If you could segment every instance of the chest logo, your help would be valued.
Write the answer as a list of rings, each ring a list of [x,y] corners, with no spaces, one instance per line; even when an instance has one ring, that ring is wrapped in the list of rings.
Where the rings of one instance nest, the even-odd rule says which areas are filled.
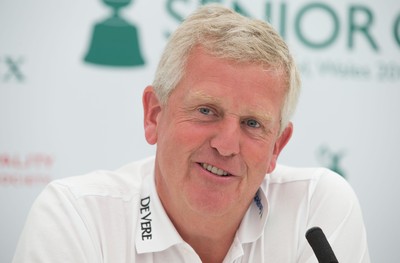
[[[140,209],[140,213],[141,223],[140,221],[141,228],[141,232],[142,240],[151,240],[152,238],[152,227],[151,223],[152,223],[150,207],[150,196],[141,199],[140,205],[141,205]]]

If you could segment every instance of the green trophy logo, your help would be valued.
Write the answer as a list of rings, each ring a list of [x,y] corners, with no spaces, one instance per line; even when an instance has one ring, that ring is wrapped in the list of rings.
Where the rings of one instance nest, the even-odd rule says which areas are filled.
[[[113,12],[112,16],[101,22],[96,24],[94,28],[89,49],[84,59],[87,62],[95,64],[113,66],[123,66],[130,67],[143,65],[144,61],[140,50],[138,38],[138,32],[136,27],[120,17],[120,9],[130,4],[132,0],[101,0],[107,5],[113,8]]]
[[[345,174],[344,170],[340,167],[340,162],[344,155],[344,152],[342,152],[336,153],[332,151],[326,146],[321,146],[318,151],[317,154],[318,154],[318,158],[321,164],[326,167],[337,173],[343,177],[346,177]]]

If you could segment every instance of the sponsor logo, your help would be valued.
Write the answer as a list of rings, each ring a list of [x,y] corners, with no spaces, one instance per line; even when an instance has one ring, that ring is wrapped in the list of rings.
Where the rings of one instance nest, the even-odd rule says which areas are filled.
[[[8,153],[0,153],[0,185],[7,186],[24,186],[45,185],[52,180],[52,170],[54,166],[55,160],[51,154],[43,153],[12,154]]]
[[[344,156],[344,151],[335,152],[331,150],[328,146],[324,145],[317,150],[317,156],[319,161],[323,166],[328,168],[333,171],[345,178],[346,174],[344,170],[341,166],[341,161]]]
[[[151,223],[152,223],[150,207],[150,196],[147,197],[142,199],[141,200],[140,205],[141,203],[140,213],[141,217],[141,221],[140,225],[141,225],[142,236],[142,240],[151,240],[152,238],[152,228]]]
[[[139,37],[137,28],[126,20],[120,16],[120,9],[130,4],[131,0],[102,0],[105,4],[113,9],[112,15],[108,18],[101,22],[96,24],[93,31],[90,45],[84,60],[86,62],[94,64],[118,67],[131,67],[144,65],[144,60],[142,56],[139,44]]]
[[[331,3],[317,2],[313,1],[302,3],[298,5],[284,1],[258,1],[249,5],[246,1],[235,0],[231,1],[225,0],[166,0],[166,9],[170,16],[180,24],[190,12],[181,12],[183,5],[192,9],[196,6],[213,2],[223,4],[248,17],[255,17],[271,22],[279,32],[283,38],[288,38],[290,33],[290,42],[294,39],[306,47],[313,49],[325,49],[341,41],[345,40],[345,46],[349,49],[354,50],[362,43],[369,46],[370,50],[378,52],[382,49],[377,36],[376,22],[388,16],[384,13],[375,13],[376,10],[367,5],[349,2],[346,6],[339,6]],[[393,28],[387,32],[390,36],[391,41],[400,49],[400,13],[396,13],[386,26]],[[315,25],[322,22],[326,23],[326,28],[312,32]],[[252,7],[257,6],[256,12]],[[347,15],[345,20],[342,14]]]
[[[3,56],[1,57],[0,58],[0,81],[3,82],[12,82],[10,81],[19,82],[23,82],[26,78],[22,68],[24,62],[24,58],[20,56],[17,57],[13,56]]]
[[[384,8],[375,5],[349,2],[343,5],[332,2],[305,1],[300,3],[284,1],[259,0],[251,3],[241,0],[167,0],[165,5],[168,16],[179,24],[197,6],[213,2],[223,4],[246,16],[269,21],[289,44],[297,47],[301,50],[309,50],[314,51],[311,58],[308,54],[303,58],[299,51],[296,60],[302,74],[306,79],[321,78],[332,78],[346,81],[350,80],[361,81],[375,81],[381,83],[400,83],[400,62],[392,57],[395,51],[400,49],[400,12],[394,9],[390,14],[386,13]],[[363,58],[367,54],[371,54],[371,59],[367,61],[360,61],[360,51]],[[339,52],[325,53],[319,52],[340,48]],[[338,57],[331,54],[348,54],[349,56]],[[167,29],[165,35],[169,36],[173,30]],[[356,56],[352,57],[353,52]]]

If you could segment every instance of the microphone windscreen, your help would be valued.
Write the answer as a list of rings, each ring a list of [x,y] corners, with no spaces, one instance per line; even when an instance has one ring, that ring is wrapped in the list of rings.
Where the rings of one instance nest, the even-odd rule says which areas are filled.
[[[317,258],[319,263],[338,263],[338,261],[326,237],[321,228],[317,227],[311,227],[306,233],[306,239],[307,239]]]

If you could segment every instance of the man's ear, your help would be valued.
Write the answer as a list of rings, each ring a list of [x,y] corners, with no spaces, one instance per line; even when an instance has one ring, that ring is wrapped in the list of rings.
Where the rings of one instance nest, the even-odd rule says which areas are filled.
[[[275,143],[272,157],[268,168],[267,173],[270,173],[275,169],[278,157],[282,150],[286,145],[289,141],[292,135],[293,131],[293,125],[290,121],[289,123]]]
[[[157,136],[158,118],[161,111],[161,105],[154,90],[152,86],[147,86],[143,93],[142,99],[144,114],[144,125],[145,137],[148,143],[152,145],[156,144],[158,138]]]

